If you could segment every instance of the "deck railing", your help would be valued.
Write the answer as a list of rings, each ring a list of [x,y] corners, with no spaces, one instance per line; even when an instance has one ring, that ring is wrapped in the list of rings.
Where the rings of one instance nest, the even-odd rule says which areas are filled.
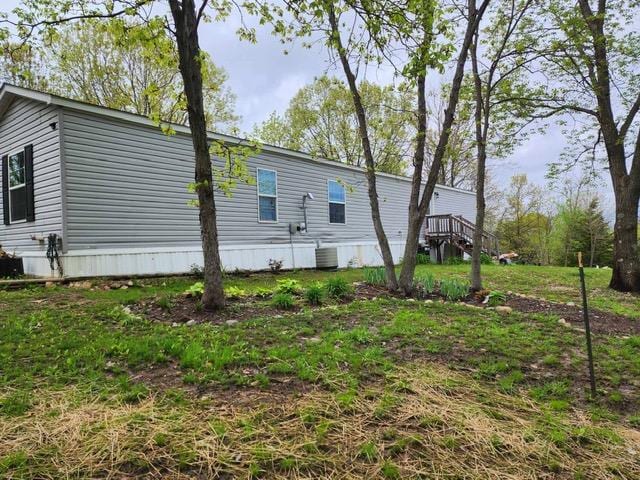
[[[456,244],[461,240],[469,244],[473,243],[473,238],[476,227],[473,223],[461,216],[457,216],[452,214],[443,214],[441,215],[428,215],[425,220],[425,238],[428,239],[448,240],[451,244]],[[486,253],[492,255],[498,255],[499,251],[499,245],[498,238],[494,235],[488,232],[482,232],[482,250]]]

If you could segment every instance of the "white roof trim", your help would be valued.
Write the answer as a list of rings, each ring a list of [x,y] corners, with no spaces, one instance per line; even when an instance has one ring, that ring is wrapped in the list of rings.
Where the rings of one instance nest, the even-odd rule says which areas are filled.
[[[123,111],[95,105],[17,86],[5,83],[0,90],[0,106],[7,96],[18,96],[65,108],[147,126],[158,128],[158,125],[145,116]],[[315,162],[362,173],[365,169],[324,158],[315,157],[306,153],[266,144],[261,144],[262,151],[288,157]],[[226,142],[240,144],[249,140],[214,132],[208,132],[209,138]],[[190,129],[184,125],[165,123],[177,133],[191,135]],[[380,172],[375,175],[411,182],[410,177]],[[436,188],[443,190],[449,190],[474,195],[476,193],[466,190],[437,184]],[[0,115],[5,112],[0,111]]]

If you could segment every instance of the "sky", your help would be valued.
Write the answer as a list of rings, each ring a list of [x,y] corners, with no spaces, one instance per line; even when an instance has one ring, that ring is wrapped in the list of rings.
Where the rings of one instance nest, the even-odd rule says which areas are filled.
[[[240,127],[242,132],[250,132],[255,124],[264,121],[274,111],[281,113],[287,108],[289,101],[301,87],[326,73],[342,78],[342,71],[331,64],[326,50],[319,44],[308,50],[299,44],[283,44],[271,34],[269,27],[257,27],[257,42],[253,44],[239,39],[236,32],[240,24],[240,17],[235,15],[223,23],[218,22],[205,24],[200,29],[200,42],[203,49],[210,53],[215,63],[226,70],[228,77],[228,84],[236,96],[236,111],[242,118]],[[566,139],[558,128],[551,127],[543,135],[535,134],[516,149],[508,159],[490,163],[495,181],[500,188],[507,189],[512,174],[525,173],[531,181],[542,186],[546,184],[547,164],[558,160],[566,145]],[[613,199],[609,181],[605,181],[598,189],[604,198],[603,206],[607,218],[613,219]],[[392,73],[383,69],[377,70],[371,68],[366,71],[368,80],[384,83],[392,82]],[[0,10],[7,11],[18,5],[20,0],[2,0]],[[438,88],[440,77],[434,76],[432,80],[434,90]]]

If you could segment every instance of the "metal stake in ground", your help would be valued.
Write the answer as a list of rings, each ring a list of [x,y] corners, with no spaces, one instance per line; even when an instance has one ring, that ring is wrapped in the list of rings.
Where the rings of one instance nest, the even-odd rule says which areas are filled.
[[[588,310],[585,279],[582,258],[582,252],[578,252],[578,263],[582,297],[583,309],[583,315],[584,319],[587,348],[588,361],[590,380],[591,395],[594,399],[596,395],[596,388],[593,358],[591,337],[590,324]]]

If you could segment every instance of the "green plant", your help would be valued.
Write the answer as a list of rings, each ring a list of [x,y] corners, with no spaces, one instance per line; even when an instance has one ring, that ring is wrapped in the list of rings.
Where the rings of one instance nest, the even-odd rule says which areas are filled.
[[[305,292],[305,298],[307,302],[311,305],[319,305],[322,303],[324,295],[324,291],[323,287],[321,283],[315,283],[307,288]]]
[[[255,289],[254,294],[256,297],[261,298],[266,298],[270,297],[273,293],[273,290],[269,288],[265,287],[259,287]]]
[[[279,293],[284,293],[294,295],[299,294],[302,290],[301,283],[297,280],[289,278],[285,278],[277,281],[277,286],[276,291]]]
[[[493,260],[491,256],[486,253],[482,252],[480,256],[480,263],[483,265],[491,265],[493,264]]]
[[[238,287],[232,286],[230,286],[226,288],[225,287],[224,292],[226,297],[230,299],[239,299],[247,296],[247,294],[245,290]]]
[[[351,287],[346,280],[340,277],[332,277],[325,282],[324,287],[328,294],[330,296],[337,299],[341,299],[347,297],[351,292]]]
[[[185,294],[191,296],[196,297],[200,297],[203,295],[204,291],[204,283],[202,282],[196,282],[184,291]]]
[[[386,283],[386,272],[384,267],[366,267],[362,269],[365,283],[372,285],[380,285],[384,286]]]
[[[503,305],[506,301],[507,298],[505,293],[504,293],[500,291],[491,291],[488,296],[488,305],[492,307],[498,306],[499,305]]]
[[[440,281],[440,293],[444,296],[451,301],[457,301],[467,296],[469,291],[469,287],[468,283],[464,282],[454,279],[445,279]]]
[[[417,253],[416,258],[416,262],[418,265],[429,264],[430,262],[430,257],[428,254],[424,253]]]
[[[190,272],[191,276],[201,279],[204,278],[204,267],[200,266],[199,265],[194,263],[190,267]]]
[[[435,278],[432,273],[428,272],[414,276],[414,287],[420,290],[425,293],[429,294],[435,292],[436,282]]]
[[[159,297],[156,303],[157,303],[158,307],[166,311],[170,311],[173,305],[173,303],[171,297],[163,295],[164,296]]]
[[[279,292],[274,295],[270,303],[275,307],[279,309],[288,310],[293,308],[295,304],[292,294],[283,292]]]
[[[460,265],[465,263],[465,260],[460,256],[454,255],[450,255],[444,260],[443,264],[448,265]]]

